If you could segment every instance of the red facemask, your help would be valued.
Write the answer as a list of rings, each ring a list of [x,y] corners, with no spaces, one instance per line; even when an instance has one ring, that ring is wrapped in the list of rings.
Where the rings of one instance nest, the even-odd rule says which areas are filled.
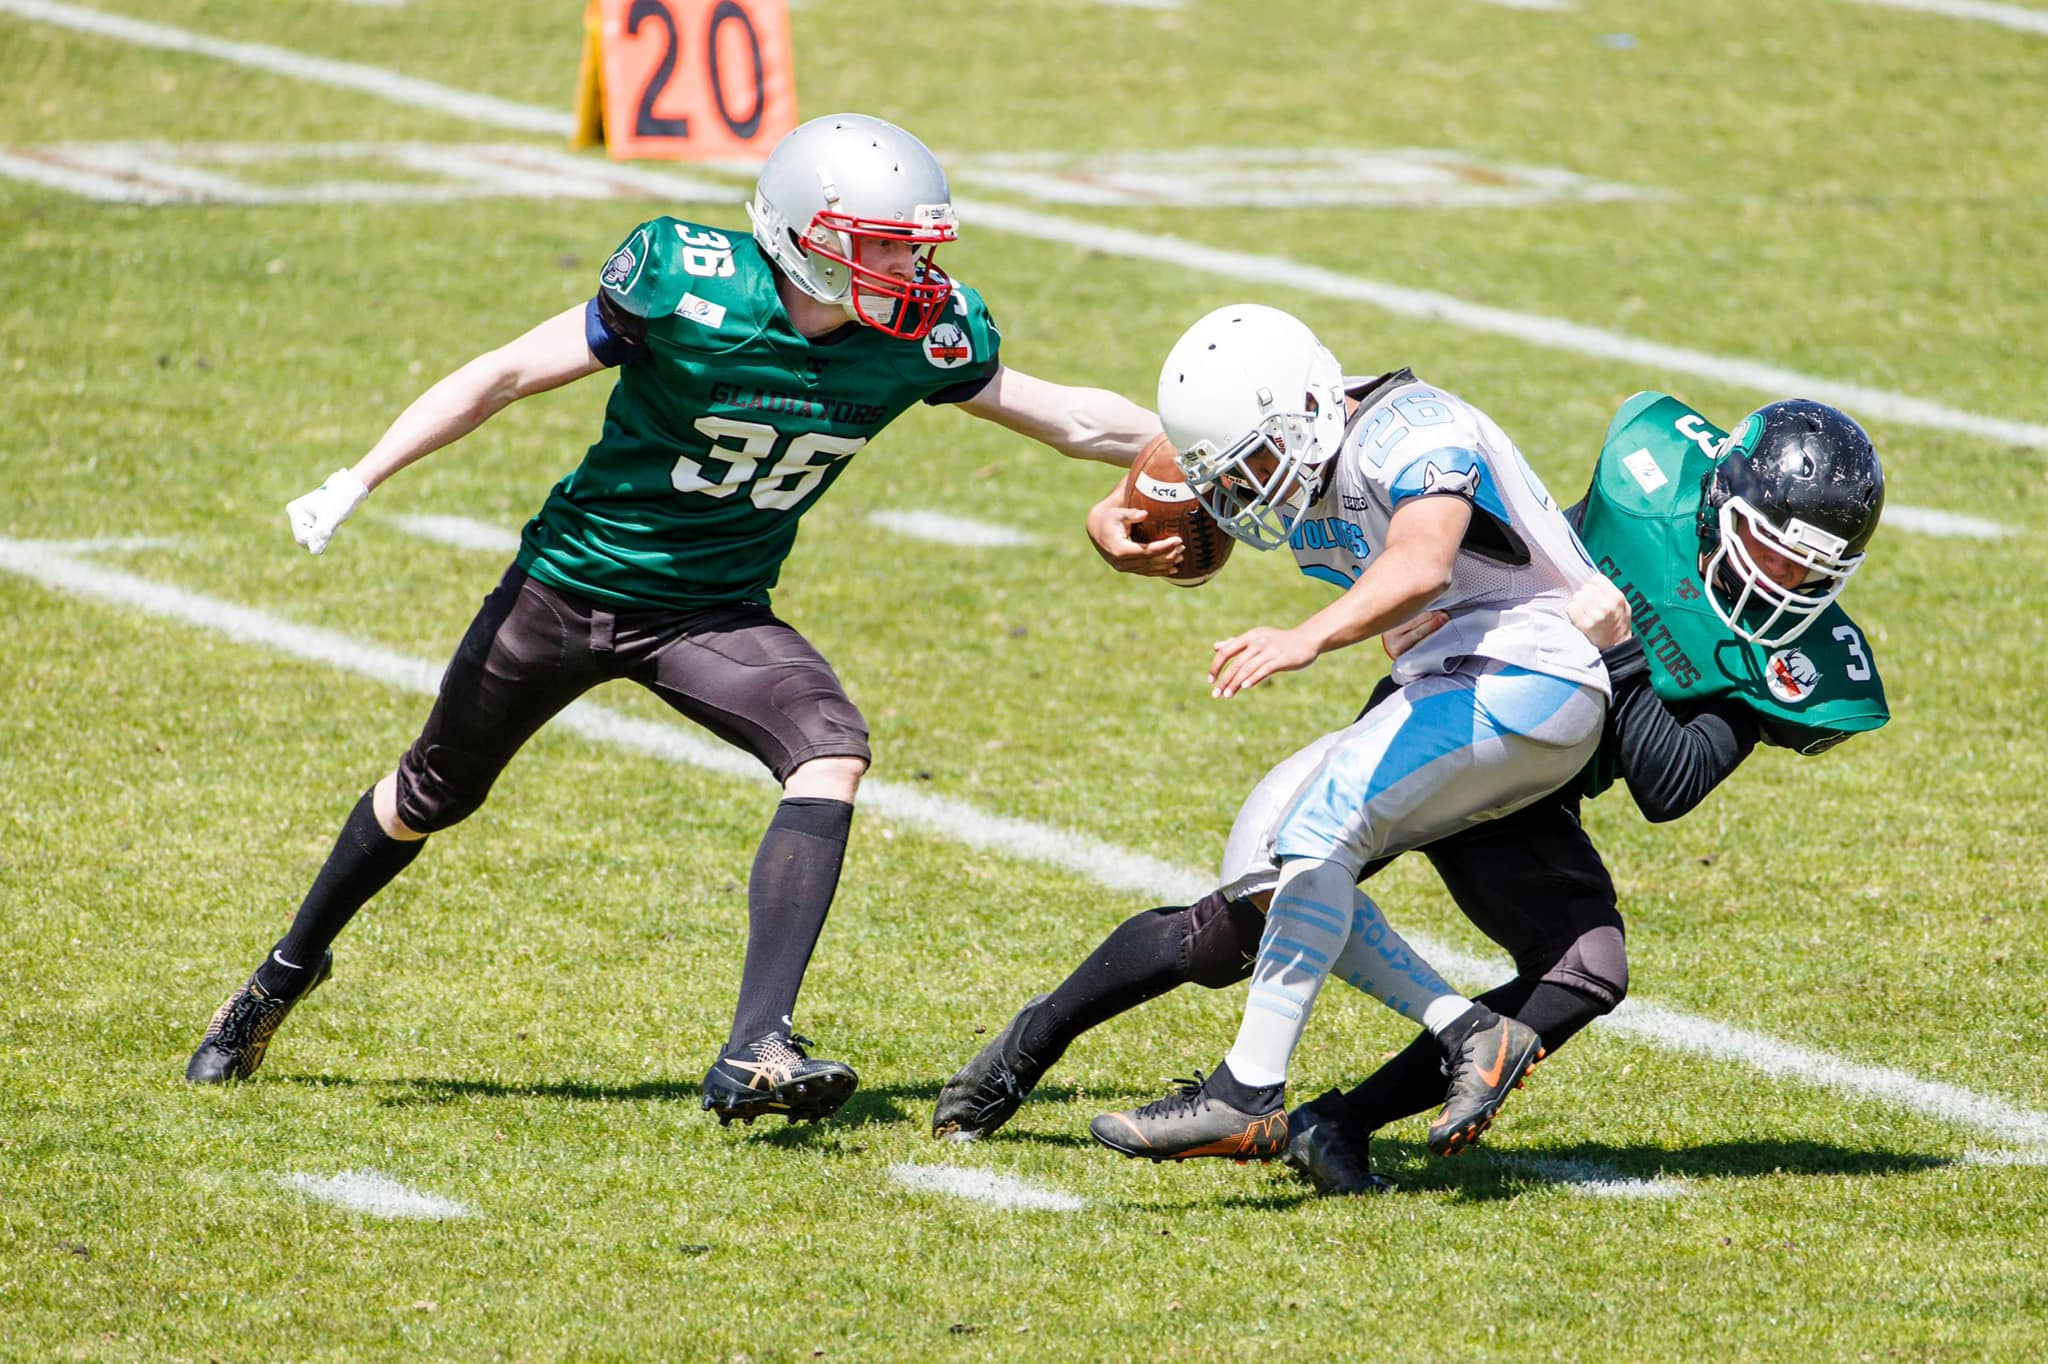
[[[957,228],[951,224],[908,226],[900,222],[860,218],[828,211],[818,212],[803,243],[807,250],[843,266],[850,272],[853,311],[861,322],[893,337],[921,340],[939,320],[952,292],[952,281],[932,260],[937,246],[957,240]],[[917,245],[911,278],[906,279],[862,265],[858,258],[864,241]],[[851,243],[850,256],[819,242],[819,227]],[[886,320],[870,310],[878,300],[896,303]]]

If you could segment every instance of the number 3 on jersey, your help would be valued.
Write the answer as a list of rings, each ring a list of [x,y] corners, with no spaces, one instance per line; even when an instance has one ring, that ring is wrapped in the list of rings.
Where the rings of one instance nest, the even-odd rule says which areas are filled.
[[[767,424],[707,416],[696,420],[693,427],[711,441],[713,448],[729,456],[730,465],[721,481],[706,479],[704,466],[686,455],[678,458],[671,472],[671,483],[679,492],[723,499],[746,487],[750,502],[764,510],[792,509],[814,490],[835,461],[851,456],[867,443],[867,437],[852,438],[812,432],[795,438],[777,455],[774,450],[781,434]]]

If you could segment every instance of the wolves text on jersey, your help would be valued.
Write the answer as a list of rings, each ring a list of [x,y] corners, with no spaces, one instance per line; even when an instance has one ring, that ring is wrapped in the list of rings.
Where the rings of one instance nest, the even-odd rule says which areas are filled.
[[[1372,550],[1363,530],[1357,523],[1335,517],[1301,519],[1292,528],[1289,544],[1292,549],[1319,550],[1329,548],[1343,548],[1362,561],[1370,557]]]

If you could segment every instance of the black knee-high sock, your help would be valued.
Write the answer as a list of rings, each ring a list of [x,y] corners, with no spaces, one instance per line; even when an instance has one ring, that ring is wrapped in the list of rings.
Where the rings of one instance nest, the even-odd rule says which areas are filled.
[[[756,855],[749,882],[749,933],[742,981],[727,1053],[772,1032],[787,1032],[804,974],[836,891],[854,812],[851,803],[821,798],[791,797],[780,802]]]
[[[412,862],[427,840],[404,841],[390,838],[376,821],[372,791],[366,791],[347,818],[335,844],[286,933],[255,973],[258,984],[268,993],[293,998],[312,983],[322,956],[354,914]]]
[[[1036,1010],[1018,1041],[1020,1050],[1043,1068],[1053,1065],[1076,1037],[1101,1023],[1189,980],[1183,959],[1186,906],[1161,907],[1135,915],[1117,927]]]
[[[1342,1120],[1371,1129],[1435,1108],[1444,1102],[1449,1086],[1442,1069],[1443,1053],[1435,1037],[1426,1032],[1340,1099]],[[1538,1033],[1550,1054],[1596,1018],[1608,1011],[1608,1006],[1592,996],[1566,986],[1518,978],[1477,997],[1476,1002],[1526,1023]]]

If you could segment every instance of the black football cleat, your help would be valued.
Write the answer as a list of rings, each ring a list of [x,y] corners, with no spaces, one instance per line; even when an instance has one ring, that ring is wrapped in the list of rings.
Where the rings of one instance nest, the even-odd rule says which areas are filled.
[[[260,1066],[274,1034],[290,1010],[330,976],[333,958],[331,950],[324,955],[311,983],[297,995],[289,998],[271,995],[259,986],[254,975],[223,1003],[212,1018],[200,1044],[188,1062],[185,1077],[190,1084],[220,1084],[248,1079]]]
[[[933,1137],[956,1141],[975,1141],[999,1129],[1014,1115],[1043,1073],[1043,1067],[1021,1051],[1019,1043],[1033,1011],[1050,996],[1042,993],[1029,1000],[1013,1019],[944,1086],[934,1109]]]
[[[1177,1080],[1176,1092],[1132,1111],[1101,1114],[1090,1122],[1090,1133],[1100,1143],[1126,1156],[1154,1160],[1218,1157],[1240,1161],[1273,1159],[1286,1150],[1289,1120],[1279,1098],[1280,1086],[1273,1086],[1272,1109],[1258,1113],[1241,1110],[1212,1091],[1216,1076],[1205,1078],[1198,1072],[1195,1080]]]
[[[1288,1114],[1288,1140],[1281,1161],[1309,1181],[1322,1194],[1349,1196],[1382,1193],[1394,1187],[1392,1181],[1372,1171],[1369,1134],[1351,1131],[1326,1105],[1342,1096],[1332,1091]]]
[[[1538,1034],[1524,1023],[1499,1014],[1492,1025],[1475,1030],[1449,1060],[1449,1089],[1445,1107],[1428,1129],[1428,1148],[1438,1156],[1454,1156],[1476,1142],[1492,1122],[1510,1093],[1521,1086],[1526,1075],[1547,1053]]]
[[[736,1119],[749,1123],[763,1114],[778,1114],[790,1121],[821,1121],[836,1112],[857,1089],[857,1074],[845,1063],[810,1058],[804,1048],[814,1043],[800,1036],[775,1032],[722,1057],[711,1068],[703,1081],[701,1107],[715,1112],[722,1126]]]

